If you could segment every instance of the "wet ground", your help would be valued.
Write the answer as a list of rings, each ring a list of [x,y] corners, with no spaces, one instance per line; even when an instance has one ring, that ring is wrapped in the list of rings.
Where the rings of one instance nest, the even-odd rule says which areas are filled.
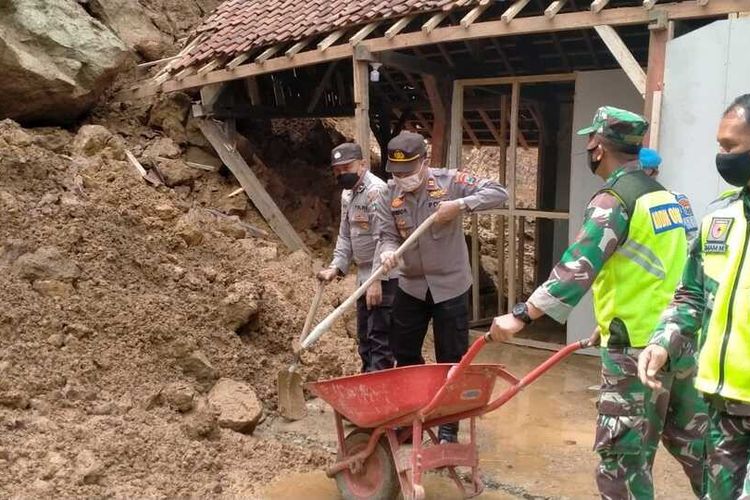
[[[575,355],[556,367],[504,406],[479,420],[480,466],[488,487],[479,499],[598,498],[593,473],[597,461],[595,453],[591,451],[596,413],[594,404],[596,393],[589,388],[598,383],[598,358]],[[321,471],[281,478],[266,487],[260,496],[270,500],[293,499],[318,500],[339,498],[335,483]],[[303,421],[291,423],[273,422],[263,432],[281,432],[292,433],[335,452],[335,439],[333,417],[330,409],[316,402],[311,405],[314,413]],[[550,352],[508,345],[492,344],[481,353],[477,361],[503,364],[519,377],[542,362]],[[692,494],[679,466],[662,448],[657,456],[654,473],[658,499],[690,499]],[[425,482],[428,499],[460,499],[453,484],[446,478],[431,473]],[[462,441],[469,440],[462,434]]]

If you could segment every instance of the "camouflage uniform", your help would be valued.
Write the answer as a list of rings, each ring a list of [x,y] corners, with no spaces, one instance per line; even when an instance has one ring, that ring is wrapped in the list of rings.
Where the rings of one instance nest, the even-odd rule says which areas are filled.
[[[750,499],[750,471],[748,467],[748,456],[750,452],[750,404],[726,399],[719,396],[705,395],[708,400],[709,429],[707,435],[707,473],[706,498],[715,500]],[[685,362],[685,356],[689,358],[693,350],[700,350],[705,339],[699,334],[708,316],[708,308],[714,307],[711,286],[704,278],[703,265],[703,246],[698,239],[692,246],[689,259],[683,275],[683,280],[669,307],[665,312],[650,342],[664,347],[669,353],[669,362],[671,366]],[[746,218],[750,219],[750,194],[747,188],[742,193]]]
[[[681,364],[661,377],[665,390],[655,393],[642,384],[637,375],[637,360],[641,349],[632,347],[610,347],[601,347],[602,375],[594,450],[602,457],[596,473],[597,482],[602,498],[612,499],[635,498],[654,498],[652,467],[660,436],[666,448],[682,465],[696,495],[701,496],[704,480],[704,435],[706,427],[706,409],[692,383],[695,372],[694,357],[684,356]],[[634,160],[612,173],[601,192],[594,196],[586,209],[582,228],[553,270],[548,280],[533,293],[529,302],[560,323],[564,323],[575,306],[592,286],[599,272],[627,238],[630,221],[626,208],[618,197],[607,190],[622,176],[640,166]],[[601,109],[594,121],[595,127],[581,132],[600,132],[614,123],[612,108],[603,108],[611,113],[609,120],[601,118]],[[639,143],[647,125],[644,120],[642,130],[627,138]]]

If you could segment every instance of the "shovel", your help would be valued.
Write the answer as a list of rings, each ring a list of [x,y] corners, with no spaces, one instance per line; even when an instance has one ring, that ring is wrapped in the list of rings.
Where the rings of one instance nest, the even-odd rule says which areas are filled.
[[[306,408],[302,386],[301,375],[296,371],[300,361],[300,351],[297,351],[292,364],[288,369],[279,372],[277,378],[277,392],[279,400],[279,412],[285,418],[291,420],[300,420],[306,416]],[[303,342],[311,328],[314,319],[322,298],[325,285],[323,281],[318,280],[316,292],[309,310],[299,339],[299,343]]]

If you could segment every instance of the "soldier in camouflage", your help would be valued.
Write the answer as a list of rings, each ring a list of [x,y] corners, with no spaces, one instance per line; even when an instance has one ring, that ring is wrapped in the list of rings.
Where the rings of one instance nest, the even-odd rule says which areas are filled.
[[[579,135],[588,135],[588,164],[593,173],[605,179],[605,185],[592,199],[586,209],[583,226],[552,272],[548,280],[533,293],[527,302],[516,305],[511,313],[494,319],[490,332],[492,340],[507,340],[534,320],[546,314],[562,324],[588,290],[593,287],[596,318],[601,337],[602,375],[594,449],[601,455],[595,478],[601,495],[604,499],[654,498],[652,467],[660,436],[667,450],[680,462],[697,497],[702,494],[704,469],[704,434],[707,426],[705,405],[693,387],[694,364],[687,363],[661,375],[662,389],[656,392],[642,384],[637,375],[638,353],[646,346],[663,304],[667,303],[676,286],[687,255],[687,241],[682,213],[675,197],[639,168],[638,155],[648,124],[641,116],[614,107],[603,107],[598,110],[592,126],[579,131]]]
[[[670,368],[692,354],[692,349],[699,349],[697,375],[694,383],[709,403],[709,428],[707,436],[707,498],[717,500],[750,499],[750,471],[748,465],[750,454],[750,296],[750,259],[747,254],[750,243],[750,93],[737,98],[726,111],[719,125],[718,140],[720,152],[716,157],[716,167],[724,180],[737,188],[725,193],[708,208],[708,215],[701,221],[700,236],[693,244],[681,284],[663,315],[648,346],[640,356],[638,370],[641,381],[656,391],[661,387],[662,366]]]

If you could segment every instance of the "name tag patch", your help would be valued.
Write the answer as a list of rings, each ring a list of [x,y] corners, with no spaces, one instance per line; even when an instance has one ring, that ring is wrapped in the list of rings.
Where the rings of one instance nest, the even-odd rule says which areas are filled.
[[[714,217],[711,221],[704,249],[704,253],[711,254],[725,253],[727,249],[726,243],[729,235],[730,230],[733,224],[734,218]]]
[[[672,203],[668,204],[660,205],[650,209],[650,214],[654,231],[656,235],[662,233],[676,229],[684,229],[683,212],[682,207],[676,203]]]

